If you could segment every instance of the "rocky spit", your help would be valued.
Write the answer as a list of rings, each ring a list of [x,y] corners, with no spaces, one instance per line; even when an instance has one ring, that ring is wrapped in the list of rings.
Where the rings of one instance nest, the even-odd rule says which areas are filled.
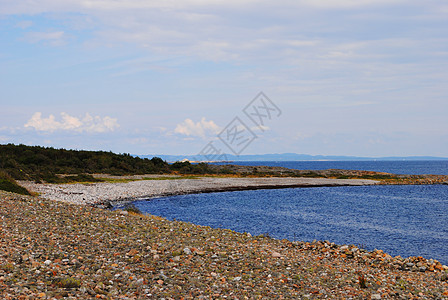
[[[391,256],[379,250],[368,252],[353,245],[337,245],[328,241],[304,242],[293,242],[202,226],[124,211],[110,211],[86,205],[73,204],[74,200],[69,193],[61,193],[60,202],[40,197],[22,196],[0,191],[0,299],[448,299],[448,268],[433,260],[420,257],[403,258]]]
[[[225,191],[232,191],[250,189],[284,188],[293,187],[341,186],[354,185],[368,185],[377,184],[379,181],[352,179],[301,178],[276,177],[258,178],[214,177],[199,177],[195,179],[182,179],[182,177],[177,177],[180,179],[166,179],[162,176],[149,175],[145,176],[134,176],[121,177],[121,179],[132,180],[146,178],[146,180],[141,180],[126,182],[117,182],[113,183],[107,182],[80,184],[40,184],[24,181],[19,183],[28,189],[37,193],[43,198],[77,204],[86,204],[103,207],[108,207],[113,203],[128,201],[143,198],[150,198],[173,195],[195,193]],[[116,176],[110,179],[118,179]]]

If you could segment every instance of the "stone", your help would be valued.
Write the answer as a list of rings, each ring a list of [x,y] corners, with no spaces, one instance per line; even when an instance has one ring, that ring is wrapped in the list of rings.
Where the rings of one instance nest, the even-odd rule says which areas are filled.
[[[35,268],[39,267],[41,265],[36,261],[32,261],[31,264],[32,267]]]
[[[273,252],[272,255],[273,258],[281,258],[282,256],[283,255],[277,252]]]
[[[135,285],[138,286],[140,286],[144,284],[144,280],[145,279],[142,278],[138,279],[136,282],[135,280]]]
[[[43,262],[45,263],[44,264],[48,266],[49,265],[53,262],[51,260],[47,260]]]
[[[191,255],[192,254],[191,250],[187,247],[186,246],[183,250],[183,252],[187,255]]]
[[[138,252],[136,249],[132,249],[126,254],[129,256],[134,256],[138,254],[139,254],[139,250]]]
[[[371,297],[372,300],[377,300],[381,299],[381,295],[379,294],[372,294]]]
[[[345,250],[345,255],[349,258],[353,258],[354,256],[353,252],[349,250],[347,250],[346,252]]]

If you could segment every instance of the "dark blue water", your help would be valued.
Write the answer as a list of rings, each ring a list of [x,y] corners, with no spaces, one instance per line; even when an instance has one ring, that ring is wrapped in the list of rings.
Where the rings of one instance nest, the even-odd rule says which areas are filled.
[[[361,170],[382,172],[386,172],[396,174],[413,174],[418,175],[423,174],[448,175],[448,160],[435,161],[430,161],[257,161],[251,162],[235,161],[230,164],[258,166],[276,166],[285,167],[293,169],[306,170],[344,169],[353,170]]]
[[[146,213],[208,226],[226,228],[241,232],[249,232],[253,235],[268,234],[274,238],[305,241],[326,240],[340,244],[350,244],[361,245],[367,249],[381,249],[392,255],[411,256],[422,256],[439,260],[444,264],[448,264],[448,185],[423,185],[421,186],[379,186],[300,188],[273,190],[263,190],[184,195],[134,202],[135,206]]]

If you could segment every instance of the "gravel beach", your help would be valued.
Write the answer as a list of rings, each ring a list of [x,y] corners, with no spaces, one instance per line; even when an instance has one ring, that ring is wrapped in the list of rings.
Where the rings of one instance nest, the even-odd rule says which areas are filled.
[[[159,176],[155,178],[152,174],[154,180],[140,180],[136,181],[111,183],[105,182],[85,184],[37,184],[33,182],[25,181],[19,183],[30,190],[38,193],[42,198],[79,204],[85,204],[101,206],[107,206],[111,203],[142,198],[151,198],[172,195],[192,193],[256,189],[299,187],[335,186],[358,185],[370,185],[379,183],[378,181],[370,180],[346,179],[306,178],[277,178],[273,177],[263,178],[199,177],[196,179],[165,179]],[[127,179],[139,179],[146,176],[139,176],[137,177],[124,177]]]
[[[277,240],[262,236],[253,236],[224,229],[217,229],[122,211],[111,211],[89,206],[50,200],[39,197],[22,196],[0,191],[0,299],[7,299],[448,299],[448,268],[433,260],[419,257],[408,258],[392,257],[380,250],[368,252],[351,245],[336,245],[328,241],[308,243]]]

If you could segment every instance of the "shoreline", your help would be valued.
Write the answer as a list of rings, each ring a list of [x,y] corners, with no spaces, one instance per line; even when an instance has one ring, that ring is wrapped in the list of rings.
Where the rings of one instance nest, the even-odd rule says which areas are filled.
[[[327,241],[307,242],[278,240],[263,236],[255,236],[226,229],[218,229],[177,221],[169,221],[163,218],[95,208],[87,205],[78,205],[36,197],[0,192],[0,218],[2,222],[0,240],[0,295],[5,299],[160,299],[221,299],[225,298],[250,299],[256,296],[262,299],[316,299],[440,299],[448,297],[448,268],[435,260],[418,257],[403,258],[391,256],[380,250],[369,252],[352,245],[338,245]]]
[[[381,182],[375,180],[357,179],[300,178],[288,177],[251,178],[217,177],[199,177],[196,179],[175,179],[157,180],[156,176],[153,180],[141,180],[126,182],[106,182],[82,184],[83,183],[67,184],[39,184],[27,181],[21,181],[20,184],[41,197],[46,199],[93,206],[103,208],[110,208],[116,204],[121,204],[139,199],[164,197],[185,194],[251,190],[264,189],[273,189],[296,188],[319,187],[353,186],[376,185]]]

